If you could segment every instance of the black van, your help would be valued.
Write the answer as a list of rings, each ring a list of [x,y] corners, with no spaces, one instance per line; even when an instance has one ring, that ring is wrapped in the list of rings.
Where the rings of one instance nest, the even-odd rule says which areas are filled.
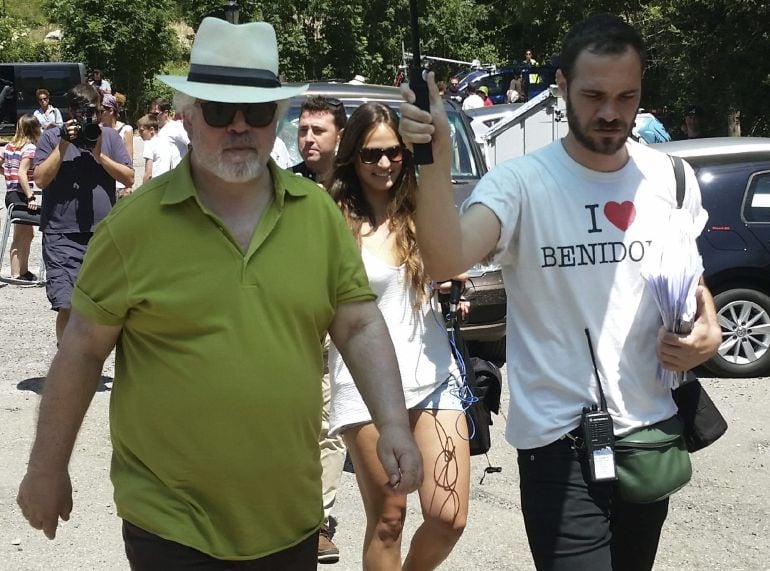
[[[62,115],[66,116],[67,105],[65,93],[74,86],[86,80],[85,64],[79,63],[62,63],[41,62],[37,63],[0,63],[0,137],[6,137],[14,135],[17,117],[25,113],[33,113],[38,107],[35,91],[43,87],[51,93],[50,104],[62,110]]]

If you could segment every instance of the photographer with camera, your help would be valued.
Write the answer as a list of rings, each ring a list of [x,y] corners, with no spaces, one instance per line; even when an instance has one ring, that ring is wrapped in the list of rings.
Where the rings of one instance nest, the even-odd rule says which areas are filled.
[[[99,126],[99,113],[101,109],[101,95],[92,85],[79,84],[66,93],[71,118],[59,129],[47,129],[39,139],[34,162],[36,184],[42,188],[41,229],[43,236],[43,257],[47,275],[46,293],[54,311],[58,312],[56,326],[58,342],[69,318],[71,293],[90,239],[96,226],[109,212],[116,200],[115,186],[116,180],[127,186],[133,186],[133,172],[132,161],[119,134],[112,128]]]

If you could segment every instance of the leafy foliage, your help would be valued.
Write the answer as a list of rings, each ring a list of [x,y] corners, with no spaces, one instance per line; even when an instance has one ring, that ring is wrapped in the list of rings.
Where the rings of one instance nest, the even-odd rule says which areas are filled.
[[[536,60],[546,63],[559,53],[562,36],[578,21],[599,11],[620,14],[641,32],[649,48],[642,105],[665,114],[669,126],[677,127],[684,105],[697,102],[707,110],[715,133],[725,133],[727,116],[740,119],[743,134],[770,135],[770,59],[764,56],[770,52],[770,4],[765,0],[600,0],[513,0],[490,2],[483,0],[420,0],[422,54],[467,61],[477,59],[502,65],[521,60],[525,49],[534,49]],[[224,17],[225,0],[112,0],[109,4],[96,0],[30,0],[15,4],[9,13],[24,20],[0,17],[0,58],[6,61],[57,59],[49,44],[31,41],[27,28],[52,17],[64,28],[63,58],[86,62],[89,67],[101,67],[118,89],[128,92],[129,100],[136,110],[151,95],[167,93],[152,77],[170,66],[183,67],[185,58],[168,26],[172,18],[182,18],[195,29],[205,15]],[[402,59],[402,47],[411,52],[409,29],[409,0],[308,0],[300,3],[287,0],[237,0],[241,22],[263,20],[274,24],[280,46],[280,70],[285,80],[348,79],[360,73],[373,83],[391,83]],[[461,65],[433,64],[440,78],[460,70]],[[43,14],[38,8],[45,1],[50,9]]]
[[[29,27],[21,19],[10,17],[0,17],[0,62],[46,61],[55,58],[56,46],[32,39]]]
[[[179,51],[178,40],[169,26],[167,15],[170,9],[169,0],[112,0],[108,3],[97,0],[49,0],[50,11],[62,29],[63,35],[61,46],[63,56],[74,61],[84,61],[90,69],[99,68],[111,83],[114,91],[119,91],[127,95],[128,116],[134,117],[146,104],[143,94],[154,76],[159,72],[167,61],[175,58]]]

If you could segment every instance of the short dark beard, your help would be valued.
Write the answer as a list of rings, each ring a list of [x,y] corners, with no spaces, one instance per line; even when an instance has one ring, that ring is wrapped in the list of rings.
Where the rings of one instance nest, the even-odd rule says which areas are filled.
[[[585,129],[584,130],[568,99],[565,101],[567,112],[567,116],[569,129],[576,141],[590,151],[606,155],[613,155],[624,146],[628,137],[631,133],[633,125],[625,125],[627,132],[625,137],[616,141],[612,139],[594,139],[590,137]],[[611,122],[607,122],[602,120],[598,120],[600,126],[618,126],[623,127],[624,123],[618,120]]]

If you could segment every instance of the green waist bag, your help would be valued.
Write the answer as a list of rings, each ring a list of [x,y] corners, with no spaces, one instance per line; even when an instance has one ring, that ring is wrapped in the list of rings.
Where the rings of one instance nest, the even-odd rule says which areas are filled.
[[[680,489],[689,482],[692,474],[692,467],[683,436],[683,424],[677,415],[668,419],[641,429],[615,440],[616,465],[618,480],[616,484],[618,493],[623,500],[633,503],[650,503],[662,500]]]

